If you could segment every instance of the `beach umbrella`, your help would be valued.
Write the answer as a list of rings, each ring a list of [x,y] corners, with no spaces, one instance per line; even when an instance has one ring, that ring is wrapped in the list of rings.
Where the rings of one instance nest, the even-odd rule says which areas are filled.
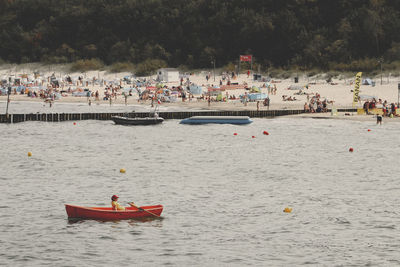
[[[259,93],[260,92],[260,88],[256,87],[257,86],[252,86],[250,90],[250,92],[255,93]]]

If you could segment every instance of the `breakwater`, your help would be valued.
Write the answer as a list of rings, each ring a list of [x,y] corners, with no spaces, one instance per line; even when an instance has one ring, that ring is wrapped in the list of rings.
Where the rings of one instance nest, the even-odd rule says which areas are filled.
[[[128,113],[124,112],[118,113],[41,113],[19,114],[0,114],[0,123],[16,123],[28,121],[35,121],[58,122],[67,121],[90,120],[111,120],[112,116],[141,117],[140,118],[149,116],[149,112],[132,112]],[[304,113],[304,110],[259,110],[261,111],[253,110],[244,110],[240,111],[190,111],[168,112],[158,112],[159,116],[165,119],[181,119],[188,118],[192,116],[245,116],[262,118],[263,117],[270,117],[290,115],[295,115]],[[357,109],[337,109],[338,112],[357,112]]]

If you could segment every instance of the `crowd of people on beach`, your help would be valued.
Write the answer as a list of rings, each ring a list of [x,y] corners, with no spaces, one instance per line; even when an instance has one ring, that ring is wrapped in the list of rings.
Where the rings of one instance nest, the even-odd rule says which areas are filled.
[[[327,107],[328,104],[333,104],[333,101],[329,101],[325,98],[324,100],[321,100],[321,95],[318,93],[314,93],[316,94],[311,97],[311,99],[309,94],[307,94],[307,101],[309,101],[310,102],[305,102],[304,107],[304,112],[309,113],[316,113],[327,112],[328,108]]]
[[[388,104],[387,100],[384,100],[384,101],[381,99],[376,100],[374,97],[372,100],[366,100],[363,106],[363,108],[365,112],[367,115],[371,113],[371,109],[372,110],[376,108],[382,109],[383,115],[384,116],[399,116],[400,114],[396,114],[399,112],[396,112],[397,110],[395,103]]]

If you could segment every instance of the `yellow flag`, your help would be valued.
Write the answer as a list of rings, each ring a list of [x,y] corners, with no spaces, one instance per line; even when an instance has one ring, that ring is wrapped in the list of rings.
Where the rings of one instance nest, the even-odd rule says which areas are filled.
[[[354,104],[358,102],[359,94],[359,88],[360,88],[362,72],[360,72],[356,74],[355,85],[353,97],[353,107],[354,105]]]

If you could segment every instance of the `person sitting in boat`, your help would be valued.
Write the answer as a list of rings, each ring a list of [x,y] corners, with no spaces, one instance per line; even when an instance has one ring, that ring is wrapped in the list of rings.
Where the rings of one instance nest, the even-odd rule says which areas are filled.
[[[113,210],[124,211],[125,209],[125,207],[121,206],[118,202],[118,198],[120,198],[116,195],[113,195],[111,198],[112,202],[111,203]],[[135,207],[134,203],[132,202],[128,203],[130,206]]]

